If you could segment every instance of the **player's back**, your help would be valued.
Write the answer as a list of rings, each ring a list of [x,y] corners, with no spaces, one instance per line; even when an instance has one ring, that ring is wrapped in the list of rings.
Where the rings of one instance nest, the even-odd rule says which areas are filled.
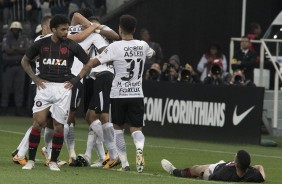
[[[127,41],[123,40],[118,43],[116,42],[112,45],[116,45],[115,60],[114,58],[113,63],[115,70],[116,75],[122,79],[120,80],[127,81],[137,81],[142,78],[143,68],[144,64],[149,47],[146,42],[137,40],[133,40]]]
[[[115,72],[115,76],[112,87],[111,96],[113,98],[139,97],[143,97],[142,84],[142,76],[144,65],[145,59],[148,54],[150,49],[147,43],[143,41],[135,40],[120,40],[122,41],[117,41],[108,46],[103,52],[100,57],[98,56],[99,60],[109,61],[113,61],[113,64]]]

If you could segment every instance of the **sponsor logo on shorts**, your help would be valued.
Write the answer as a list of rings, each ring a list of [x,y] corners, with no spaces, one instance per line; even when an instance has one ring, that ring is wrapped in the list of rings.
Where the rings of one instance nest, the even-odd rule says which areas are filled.
[[[41,101],[37,101],[36,104],[37,107],[41,107],[42,106],[42,102]]]

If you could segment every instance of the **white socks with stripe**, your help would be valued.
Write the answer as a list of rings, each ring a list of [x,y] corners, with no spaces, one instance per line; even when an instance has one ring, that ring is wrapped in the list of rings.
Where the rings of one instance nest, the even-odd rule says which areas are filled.
[[[127,158],[126,148],[124,136],[124,130],[113,130],[115,131],[116,139],[116,145],[118,154],[122,164],[123,169],[124,168],[129,165]]]
[[[89,129],[87,141],[87,146],[85,154],[85,155],[89,157],[91,160],[92,154],[93,147],[94,147],[97,153],[100,160],[104,160],[105,156],[105,151],[103,145],[103,144],[98,138],[97,140],[97,136],[92,129],[92,128],[89,127]]]
[[[108,150],[110,155],[110,159],[113,160],[117,158],[118,156],[117,149],[116,151],[115,137],[115,133],[113,128],[113,124],[108,122],[102,125],[102,126],[104,137],[104,144],[107,149]]]
[[[93,121],[90,125],[90,127],[94,132],[97,136],[98,139],[102,142],[104,142],[104,138],[103,133],[102,125],[100,121],[101,120],[97,120]]]

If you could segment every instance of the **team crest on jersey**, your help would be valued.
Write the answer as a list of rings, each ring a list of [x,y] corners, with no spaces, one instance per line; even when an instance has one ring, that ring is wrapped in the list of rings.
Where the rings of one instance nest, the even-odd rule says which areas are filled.
[[[49,51],[49,47],[43,47],[43,49],[41,49],[45,52],[48,52]]]
[[[37,107],[41,107],[42,106],[42,102],[40,101],[36,101],[36,103],[35,103]]]
[[[66,47],[62,47],[60,50],[61,54],[66,54],[68,50],[68,48]]]

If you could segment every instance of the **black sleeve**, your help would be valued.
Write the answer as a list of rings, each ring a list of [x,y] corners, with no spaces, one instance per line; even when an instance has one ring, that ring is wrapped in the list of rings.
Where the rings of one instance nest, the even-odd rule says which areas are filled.
[[[221,181],[223,181],[222,176],[220,173],[221,172],[216,172],[218,173],[212,173],[214,174],[210,175],[208,180]]]
[[[25,55],[31,60],[33,60],[39,53],[41,46],[41,40],[36,41],[32,46],[31,44],[31,48],[30,46],[28,50],[27,50]]]
[[[243,178],[242,181],[245,182],[263,182],[266,180],[264,180],[262,175],[261,174],[258,170],[254,168],[250,168],[246,174]]]
[[[232,173],[235,171],[231,170],[234,168],[228,167],[223,166],[223,167],[219,169],[215,172],[209,176],[209,180],[224,181],[235,181],[235,178],[234,180]]]
[[[90,55],[87,55],[83,48],[77,43],[76,42],[72,42],[73,50],[75,56],[84,64],[86,64],[88,61],[90,57],[88,56]]]

